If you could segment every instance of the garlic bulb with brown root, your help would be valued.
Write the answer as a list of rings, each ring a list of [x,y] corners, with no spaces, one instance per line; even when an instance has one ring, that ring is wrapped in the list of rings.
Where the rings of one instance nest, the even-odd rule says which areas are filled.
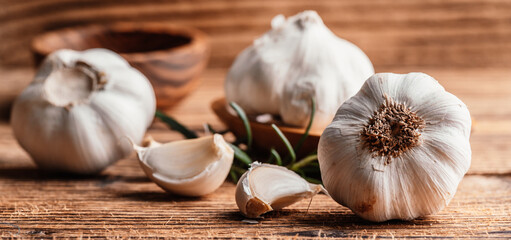
[[[139,143],[154,118],[156,103],[154,92],[151,85],[145,76],[131,66],[121,57],[112,51],[104,49],[92,49],[86,51],[60,50],[53,53],[44,60],[33,81],[14,102],[11,118],[11,123],[15,136],[19,143],[30,155],[40,168],[83,174],[97,173],[117,160],[128,155],[132,150],[128,144],[119,144],[119,139],[126,135]]]
[[[186,196],[200,196],[208,194],[216,190],[225,180],[229,172],[234,156],[233,150],[220,134],[213,135],[194,139],[176,141],[163,144],[153,141],[146,142],[143,147],[134,145],[134,149],[137,153],[139,161],[144,171],[148,177],[166,191]]]
[[[309,183],[304,179],[294,172],[284,167],[270,164],[264,164],[257,162],[253,162],[249,170],[242,175],[238,182],[236,190],[236,202],[241,213],[246,216],[252,218],[258,217],[263,214],[270,211],[281,209],[305,198],[311,198],[319,192],[327,193],[321,185]]]
[[[471,128],[471,118],[466,105],[455,96],[449,93],[433,78],[423,73],[396,74],[388,73],[380,73],[369,78],[358,93],[343,104],[339,109],[333,121],[322,134],[319,145],[318,156],[323,182],[333,199],[345,206],[364,219],[378,222],[394,219],[408,220],[438,212],[446,206],[453,197],[461,180],[469,168],[471,160],[471,150],[469,140]]]
[[[356,93],[367,78],[374,74],[373,66],[367,56],[355,45],[345,40],[339,38],[326,27],[318,14],[314,11],[305,11],[287,19],[280,15],[275,17],[270,24],[272,29],[256,40],[236,58],[228,73],[225,83],[225,91],[227,102],[236,102],[250,115],[268,114],[279,115],[285,124],[304,127],[308,122],[311,111],[310,98],[316,98],[316,113],[312,128],[322,130],[330,123],[337,109],[341,103]]]

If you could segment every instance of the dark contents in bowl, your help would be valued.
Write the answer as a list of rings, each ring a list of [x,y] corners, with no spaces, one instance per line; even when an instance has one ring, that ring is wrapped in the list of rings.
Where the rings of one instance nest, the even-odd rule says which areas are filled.
[[[110,31],[108,32],[98,33],[93,35],[83,36],[84,41],[90,44],[87,48],[106,48],[114,51],[118,53],[135,53],[155,51],[173,48],[188,44],[192,41],[189,37],[180,35],[170,35],[167,33],[154,33],[138,31],[136,32],[116,32]]]
[[[160,28],[143,28],[120,25],[111,27],[95,25],[97,26],[92,26],[65,30],[53,32],[47,34],[35,41],[36,54],[41,56],[36,56],[36,62],[38,63],[48,54],[58,49],[67,48],[75,50],[84,50],[92,48],[106,48],[121,54],[147,53],[150,52],[170,49],[179,47],[192,43],[192,34],[184,31]]]

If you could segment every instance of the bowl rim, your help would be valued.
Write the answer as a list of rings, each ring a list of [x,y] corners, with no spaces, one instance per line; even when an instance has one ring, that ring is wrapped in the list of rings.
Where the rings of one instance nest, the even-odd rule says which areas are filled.
[[[232,122],[230,121],[242,123],[242,121],[238,116],[231,114],[228,110],[229,106],[225,97],[220,97],[215,99],[210,103],[210,107],[218,118],[228,126],[227,122]],[[276,124],[282,132],[300,137],[304,134],[305,128],[281,124]],[[274,131],[270,124],[257,122],[249,119],[249,122],[252,128],[261,129],[268,130],[266,131],[272,132]],[[320,137],[323,131],[324,130],[311,129],[309,132],[309,136],[316,137]]]
[[[274,129],[271,126],[271,124],[261,123],[255,121],[249,120],[249,123],[252,130],[253,144],[268,151],[272,148],[274,148],[279,152],[287,152],[288,150],[276,134]],[[210,108],[220,121],[236,136],[246,136],[246,132],[241,119],[236,115],[235,115],[228,110],[229,106],[225,97],[220,97],[213,100],[210,104]],[[317,150],[317,146],[321,137],[323,130],[312,129],[301,148],[297,150],[297,154],[302,157],[311,152]],[[294,147],[298,143],[305,131],[305,128],[295,127],[287,125],[277,125]],[[275,141],[280,143],[273,145],[270,143]]]
[[[79,30],[86,31],[100,31],[111,30],[119,32],[126,32],[135,31],[151,33],[171,33],[174,35],[181,35],[189,38],[191,42],[174,47],[141,52],[123,53],[117,53],[133,62],[146,61],[149,59],[157,58],[163,54],[188,52],[192,52],[196,51],[201,52],[207,50],[208,39],[206,34],[195,28],[184,25],[158,22],[138,22],[124,21],[122,22],[115,22],[104,24],[99,24],[97,23],[67,27],[45,32],[34,37],[31,41],[30,45],[32,52],[45,56],[50,54],[58,49],[49,48],[44,44],[49,38],[53,38],[60,35],[68,35]]]

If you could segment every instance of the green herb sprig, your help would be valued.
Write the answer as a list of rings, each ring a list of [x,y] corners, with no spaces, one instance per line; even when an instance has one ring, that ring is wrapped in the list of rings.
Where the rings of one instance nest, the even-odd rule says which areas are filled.
[[[237,139],[230,145],[234,152],[234,160],[229,175],[232,181],[236,183],[241,175],[248,170],[254,158],[261,161],[275,164],[280,166],[284,166],[293,171],[301,175],[303,178],[312,183],[321,184],[319,166],[316,153],[312,153],[298,160],[296,153],[302,147],[308,136],[314,119],[316,108],[315,99],[311,97],[311,111],[309,121],[304,133],[297,144],[293,147],[287,138],[279,128],[274,124],[271,125],[277,135],[285,145],[287,150],[287,154],[285,158],[275,149],[271,148],[269,157],[265,160],[255,155],[252,151],[253,138],[250,123],[246,114],[242,108],[234,102],[230,102],[229,105],[237,114],[243,123],[246,133],[246,137],[242,139]],[[173,118],[157,110],[156,117],[165,123],[173,130],[177,131],[187,138],[197,138],[197,134],[190,130]],[[210,124],[206,124],[207,130],[213,133],[225,134],[229,132],[228,130],[224,131],[216,131]],[[243,150],[242,144],[246,144],[246,149]]]

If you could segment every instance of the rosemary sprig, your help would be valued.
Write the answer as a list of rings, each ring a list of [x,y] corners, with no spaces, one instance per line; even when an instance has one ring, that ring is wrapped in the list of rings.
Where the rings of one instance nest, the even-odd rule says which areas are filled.
[[[293,164],[288,168],[294,171],[301,169],[310,163],[317,160],[318,159],[317,154],[312,154],[307,156],[294,164]]]
[[[235,171],[231,169],[229,173],[231,178],[233,182],[237,183],[238,181],[238,177]]]
[[[252,141],[253,141],[252,137],[252,133],[251,129],[250,124],[246,115],[244,111],[239,105],[234,102],[230,102],[229,104],[236,112],[242,121],[246,131],[247,139],[247,151],[250,151],[252,146]]]
[[[213,128],[209,123],[206,123],[206,126],[209,132],[213,133],[211,134],[217,134],[215,133],[221,134],[222,134],[222,135],[227,133],[228,131],[229,130],[218,131]]]
[[[289,141],[278,127],[274,124],[271,124],[272,127],[280,138],[286,147],[289,153],[290,159],[291,157],[291,163],[289,164],[293,164],[296,160],[296,154],[294,150]]]
[[[322,181],[317,179],[305,176],[304,175],[304,179],[311,183],[318,184],[322,184]]]
[[[242,163],[248,167],[249,167],[252,162],[253,162],[248,154],[242,150],[238,147],[232,144],[230,144],[231,147],[234,151],[234,155],[235,159],[239,160]]]
[[[234,165],[231,167],[231,171],[232,170],[241,175],[245,173],[248,169],[245,169]]]
[[[311,100],[311,113],[310,115],[308,124],[304,133],[297,144],[294,149],[296,153],[300,149],[309,135],[309,132],[313,122],[315,114],[316,108],[316,103],[315,98],[312,97]]]
[[[196,133],[190,130],[173,118],[167,115],[162,112],[157,110],[155,114],[155,116],[161,120],[168,125],[171,129],[176,131],[180,133],[185,137],[189,139],[197,138],[198,137]]]
[[[286,167],[302,176],[303,178],[312,183],[321,184],[319,165],[317,161],[317,154],[313,153],[297,161],[296,151],[297,153],[303,145],[309,135],[310,129],[314,119],[316,108],[315,99],[311,97],[311,111],[310,118],[304,133],[294,148],[287,138],[275,124],[271,125],[288,150],[288,154],[284,160],[278,152],[272,147],[270,151],[270,156],[267,162],[273,163],[280,166],[289,161]],[[246,139],[237,139],[230,145],[234,152],[234,161],[229,173],[232,181],[236,183],[244,172],[247,171],[253,161],[251,155],[256,154],[251,152],[253,139],[250,124],[246,114],[242,108],[234,102],[229,103],[243,123],[246,133]],[[156,116],[168,125],[172,129],[181,133],[187,138],[196,138],[197,134],[187,128],[171,117],[157,110]],[[211,125],[207,124],[205,126],[209,132],[214,133],[225,134],[230,131],[216,131]],[[240,145],[246,143],[247,151],[243,151]]]
[[[277,165],[282,166],[282,160],[279,153],[273,148],[271,148],[270,153],[271,153],[269,162],[275,162]]]

